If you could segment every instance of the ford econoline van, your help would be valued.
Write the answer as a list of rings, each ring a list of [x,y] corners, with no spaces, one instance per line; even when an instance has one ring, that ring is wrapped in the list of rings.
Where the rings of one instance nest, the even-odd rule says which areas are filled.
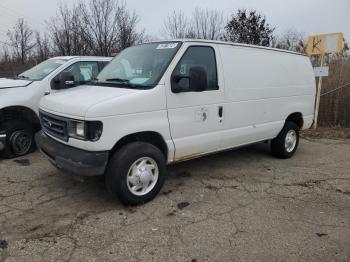
[[[25,155],[34,149],[35,144],[34,137],[34,133],[40,129],[39,112],[39,102],[42,97],[58,90],[65,90],[91,81],[112,58],[106,57],[97,57],[66,56],[51,58],[12,78],[0,78],[0,157],[16,157]]]
[[[315,81],[312,67],[308,57],[298,53],[262,47],[224,42],[196,40],[176,40],[143,44],[126,49],[100,72],[96,80],[87,86],[76,88],[44,97],[40,104],[40,118],[43,130],[36,135],[36,141],[43,154],[58,168],[72,174],[84,176],[95,176],[104,175],[108,190],[126,204],[137,204],[147,202],[156,196],[163,185],[166,175],[166,164],[187,160],[212,153],[262,141],[270,141],[272,155],[284,159],[292,157],[298,148],[300,130],[308,128],[312,125],[315,99]]]

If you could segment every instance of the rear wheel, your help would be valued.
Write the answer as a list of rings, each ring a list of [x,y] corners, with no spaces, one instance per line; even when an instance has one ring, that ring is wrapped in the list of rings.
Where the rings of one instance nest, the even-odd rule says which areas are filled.
[[[1,153],[3,157],[8,158],[18,157],[23,156],[31,152],[35,149],[34,134],[34,130],[31,124],[24,120],[12,120],[4,124],[4,128],[6,136],[6,142],[4,151]]]
[[[299,127],[293,122],[291,122],[287,121],[284,126],[283,128],[277,137],[271,141],[271,151],[274,156],[282,159],[286,159],[292,157],[297,149],[299,142]]]
[[[159,192],[164,183],[166,170],[165,158],[161,151],[156,147],[154,145],[142,142],[133,142],[119,149],[112,157],[108,166],[106,174],[106,186],[109,192],[118,197],[124,204],[131,205],[135,205],[145,203],[153,199]]]

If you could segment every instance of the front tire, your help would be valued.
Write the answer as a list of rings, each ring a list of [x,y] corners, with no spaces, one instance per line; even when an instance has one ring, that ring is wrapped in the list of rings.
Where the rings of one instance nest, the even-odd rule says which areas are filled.
[[[297,150],[299,142],[299,127],[293,122],[291,122],[287,121],[284,126],[283,128],[277,137],[271,141],[271,151],[274,156],[278,158],[285,159],[291,158]]]
[[[10,158],[23,156],[35,150],[34,134],[34,130],[31,124],[24,120],[18,119],[20,120],[12,120],[4,124],[4,128],[6,136],[6,142],[4,151],[1,153],[1,157]]]
[[[166,163],[164,155],[158,148],[151,144],[142,142],[134,142],[124,146],[113,155],[107,168],[106,175],[106,186],[109,192],[120,199],[123,204],[131,205],[143,204],[153,199],[159,192],[164,184],[166,169]]]

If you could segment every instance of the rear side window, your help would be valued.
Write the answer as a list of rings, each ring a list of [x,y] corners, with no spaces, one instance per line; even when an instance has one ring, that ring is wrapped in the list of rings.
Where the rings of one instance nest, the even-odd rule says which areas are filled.
[[[198,46],[193,46],[188,48],[183,56],[177,65],[172,75],[178,75],[182,77],[178,84],[184,92],[189,91],[189,80],[187,76],[189,76],[190,69],[195,67],[199,67],[203,68],[207,75],[207,87],[204,91],[216,90],[220,88],[218,86],[217,69],[215,53],[214,49],[210,47]]]

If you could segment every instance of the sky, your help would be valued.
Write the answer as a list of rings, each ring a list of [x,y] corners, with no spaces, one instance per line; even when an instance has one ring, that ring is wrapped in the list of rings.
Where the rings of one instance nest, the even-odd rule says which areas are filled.
[[[162,24],[167,15],[174,10],[182,10],[185,14],[190,15],[197,6],[211,9],[215,9],[223,13],[226,21],[238,8],[252,9],[256,10],[265,16],[269,24],[276,28],[275,34],[282,34],[290,29],[302,32],[307,36],[322,33],[343,32],[346,39],[350,41],[350,0],[178,0],[174,1],[162,0],[124,0],[130,10],[134,10],[139,15],[139,29],[145,29],[146,34],[158,38],[164,38],[162,31]],[[57,10],[59,3],[64,2],[72,5],[73,0],[0,0],[0,41],[6,41],[6,31],[13,26],[17,18],[24,17],[33,29],[45,30],[45,21],[54,16]]]

